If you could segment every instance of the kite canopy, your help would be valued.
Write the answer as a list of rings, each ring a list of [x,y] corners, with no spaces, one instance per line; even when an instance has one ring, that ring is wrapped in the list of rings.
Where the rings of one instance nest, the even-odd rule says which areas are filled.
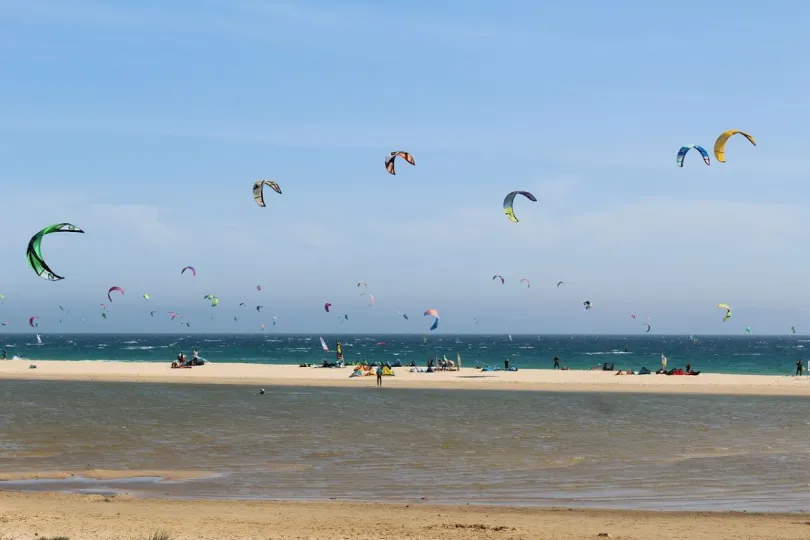
[[[375,300],[374,296],[370,293],[366,292],[362,292],[361,294],[360,292],[360,296],[367,295],[369,298],[369,307],[374,305],[375,304]]]
[[[433,324],[430,328],[429,330],[431,331],[435,330],[438,326],[439,322],[440,319],[438,310],[434,309],[435,308],[430,308],[424,312],[424,316],[431,316],[435,317],[434,323]]]
[[[498,274],[494,275],[493,274],[492,280],[493,280],[499,279],[503,285],[505,282],[504,278],[500,275],[496,275]]]
[[[41,243],[44,236],[50,234],[58,232],[63,232],[84,233],[84,231],[69,223],[59,223],[44,228],[34,235],[30,240],[27,247],[26,255],[29,264],[39,277],[52,281],[64,280],[64,276],[57,275],[46,263],[41,252]]]
[[[717,161],[725,163],[725,147],[728,139],[737,134],[743,135],[752,145],[756,146],[755,139],[748,133],[738,130],[729,130],[722,133],[717,139],[714,146],[714,153]]]
[[[111,294],[113,291],[117,291],[124,295],[124,290],[120,287],[116,286],[114,286],[109,289],[107,294],[108,298],[109,301],[112,302]]]
[[[726,310],[726,314],[723,319],[723,322],[726,322],[731,318],[732,314],[732,309],[728,305],[724,303],[721,303],[717,305],[717,309],[722,309]]]
[[[519,221],[515,215],[513,208],[513,203],[515,198],[518,194],[522,195],[528,199],[533,202],[538,202],[534,195],[529,192],[525,191],[514,191],[507,194],[503,202],[503,208],[505,213],[509,219],[513,222],[517,222]]]
[[[265,207],[266,205],[264,201],[264,194],[263,190],[264,186],[268,186],[279,194],[283,193],[282,192],[279,186],[275,181],[267,180],[259,180],[254,183],[253,188],[253,196],[256,203],[261,207]]]
[[[395,175],[395,158],[399,156],[405,160],[411,165],[415,166],[415,161],[413,157],[410,153],[402,151],[393,151],[386,157],[385,161],[385,165],[387,170],[390,174]]]
[[[191,266],[186,266],[188,267],[184,267],[181,271],[181,276],[186,270],[190,270],[193,276],[196,276],[196,270],[195,268]]]
[[[527,284],[527,288],[530,288],[531,286],[531,282],[528,278],[524,278],[520,280],[521,283],[525,283]]]
[[[29,326],[34,327],[38,327],[38,321],[39,317],[37,316],[31,316],[29,319]]]
[[[694,149],[698,151],[701,155],[706,165],[710,165],[710,158],[708,152],[702,147],[698,145],[684,145],[679,151],[676,159],[678,167],[683,167],[684,160],[687,153],[690,149]]]
[[[332,305],[331,303],[325,303],[324,306],[324,308],[327,313],[330,312],[330,309]]]

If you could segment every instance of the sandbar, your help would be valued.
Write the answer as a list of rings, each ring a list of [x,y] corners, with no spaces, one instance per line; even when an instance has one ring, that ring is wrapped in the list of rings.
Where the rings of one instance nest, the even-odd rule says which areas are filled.
[[[550,391],[563,392],[612,392],[761,395],[810,395],[810,377],[702,373],[696,376],[638,375],[617,375],[612,372],[576,370],[524,369],[513,372],[483,372],[479,369],[465,367],[458,371],[440,371],[432,373],[411,372],[408,367],[394,368],[395,377],[384,377],[383,388]],[[0,360],[0,379],[172,383],[233,384],[266,387],[273,385],[327,387],[375,387],[375,377],[348,378],[353,368],[323,368],[280,365],[233,363],[212,363],[187,369],[171,369],[168,363],[108,361],[58,361]]]
[[[457,540],[473,538],[513,540],[576,540],[610,538],[626,540],[679,539],[725,540],[806,539],[810,530],[810,516],[799,514],[714,513],[478,507],[474,506],[442,506],[423,501],[407,504],[335,503],[196,500],[159,500],[117,496],[0,492],[0,533],[5,538],[32,540],[37,537],[67,537],[73,540],[146,540],[155,532],[164,531],[174,540],[310,539],[409,540]]]

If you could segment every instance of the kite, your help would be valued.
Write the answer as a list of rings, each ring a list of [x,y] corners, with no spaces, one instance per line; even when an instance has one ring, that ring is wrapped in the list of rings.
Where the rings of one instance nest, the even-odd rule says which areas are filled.
[[[632,313],[630,315],[631,320],[632,319],[636,319],[636,314]]]
[[[0,302],[4,302],[5,298],[5,295],[1,294],[0,295]]]
[[[3,321],[2,324],[2,326],[7,326],[9,323],[9,321]]]
[[[174,320],[177,314],[176,312],[171,311],[167,313],[170,315],[170,320]],[[182,316],[181,317],[182,319]]]
[[[37,316],[31,316],[29,319],[29,326],[33,327],[37,327],[39,326],[38,321],[39,317]]]
[[[256,203],[261,207],[265,207],[263,191],[264,186],[268,186],[279,194],[283,193],[282,192],[279,186],[276,182],[269,180],[259,180],[254,183],[253,188],[253,196]]]
[[[272,319],[273,319],[273,325],[274,327],[277,323],[277,317],[274,316]]]
[[[343,314],[345,315],[339,317],[340,321],[341,319],[341,324],[345,321],[349,320],[348,319],[348,315],[347,314]]]
[[[150,300],[150,296],[148,294],[144,293],[143,296],[144,300],[148,301]]]
[[[424,316],[431,316],[435,317],[435,319],[432,326],[431,326],[429,330],[431,331],[435,330],[438,326],[440,318],[439,317],[439,313],[437,309],[432,308],[430,309],[429,309],[424,312]]]
[[[538,202],[534,195],[529,192],[525,191],[514,191],[507,194],[503,202],[503,208],[505,213],[509,219],[513,222],[517,222],[519,221],[515,215],[513,208],[513,204],[515,197],[519,194],[524,196],[533,202]]]
[[[330,312],[330,309],[332,305],[331,303],[325,303],[324,306],[325,311],[328,313]]]
[[[407,314],[397,311],[397,314],[401,316],[406,320],[409,320],[409,318]]]
[[[687,153],[690,149],[694,149],[698,151],[701,155],[706,165],[710,165],[710,158],[708,152],[702,147],[698,145],[683,145],[678,152],[676,160],[678,167],[683,167],[684,160]]]
[[[257,305],[255,308],[257,312],[260,312],[263,307],[262,305]]]
[[[211,307],[214,307],[219,304],[219,298],[211,294],[206,294],[203,298],[211,301]]]
[[[181,271],[181,276],[186,270],[190,270],[192,273],[192,275],[196,277],[196,270],[195,268],[191,266],[186,266],[188,267],[184,267]]]
[[[592,305],[590,301],[585,301],[584,303],[583,301],[583,305],[585,309],[586,310],[590,310],[592,307]]]
[[[751,333],[751,327],[749,326],[747,327],[746,327],[745,331],[746,335],[750,335]]]
[[[115,291],[119,291],[123,296],[124,294],[124,290],[118,286],[114,286],[109,289],[107,294],[108,298],[108,300],[112,303],[111,292]]]
[[[385,165],[387,170],[390,174],[395,175],[395,170],[394,161],[397,156],[401,157],[407,161],[411,165],[415,166],[415,161],[413,157],[410,153],[402,151],[392,151],[389,156],[386,157],[385,161]]]
[[[646,326],[646,330],[645,333],[649,333],[651,329],[651,325],[646,323],[644,324],[642,324],[642,326]]]
[[[726,313],[723,319],[723,322],[726,322],[731,318],[732,314],[732,310],[727,304],[721,303],[717,305],[718,310],[719,309],[725,309]]]
[[[563,281],[558,281],[556,287],[557,288],[558,288],[562,285],[566,285],[567,284]]]
[[[358,282],[357,285],[358,288],[362,285],[368,288],[368,286],[366,282]]]
[[[154,317],[154,316],[156,312],[157,311],[151,311],[150,314],[150,316]]]
[[[791,332],[792,334],[796,334],[796,330],[795,326],[791,326]]]
[[[69,223],[59,223],[44,228],[35,234],[29,241],[26,254],[28,262],[37,275],[51,281],[57,281],[65,278],[54,273],[44,260],[41,250],[41,243],[44,236],[52,233],[61,232],[84,233],[84,231]]]
[[[257,285],[256,287],[258,291],[262,291],[262,285]]]
[[[362,296],[363,295],[368,295],[369,297],[369,307],[373,306],[375,303],[375,299],[373,295],[369,293],[365,292],[359,294]]]
[[[749,134],[745,132],[737,130],[729,130],[722,133],[717,139],[714,146],[714,153],[717,161],[725,163],[725,147],[728,139],[737,134],[743,135],[752,145],[756,146],[755,138]]]
[[[529,279],[525,278],[524,278],[520,280],[521,283],[525,282],[527,284],[527,288],[530,288],[531,286],[531,282]]]
[[[504,284],[505,282],[504,278],[500,275],[494,275],[491,280],[500,279],[501,283]]]
[[[244,301],[243,303],[242,301],[239,305],[239,307],[244,307],[245,305]]]

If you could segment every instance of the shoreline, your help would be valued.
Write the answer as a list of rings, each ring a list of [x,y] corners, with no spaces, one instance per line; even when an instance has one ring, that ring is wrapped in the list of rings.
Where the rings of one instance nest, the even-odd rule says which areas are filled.
[[[62,536],[83,540],[99,540],[113,538],[145,539],[162,530],[175,540],[198,539],[308,538],[314,540],[335,538],[457,540],[474,537],[511,539],[570,540],[590,538],[666,539],[697,538],[716,540],[728,538],[753,539],[806,539],[810,519],[807,514],[607,510],[436,505],[426,500],[407,504],[335,502],[308,502],[229,500],[183,500],[136,498],[125,495],[81,495],[50,492],[33,493],[1,491],[0,498],[3,515],[0,533],[18,540]]]
[[[383,388],[428,389],[493,390],[557,392],[608,392],[783,396],[810,396],[810,377],[702,373],[698,376],[636,375],[617,375],[613,372],[578,370],[522,369],[515,372],[483,372],[475,368],[463,368],[459,371],[439,371],[432,373],[411,373],[408,367],[393,368],[395,376],[383,378]],[[286,386],[351,388],[375,386],[375,376],[348,378],[354,368],[321,368],[286,365],[226,363],[208,364],[187,369],[171,369],[167,363],[87,360],[23,360],[0,360],[0,380],[75,381],[96,382],[160,383],[240,385],[261,387]],[[33,364],[37,369],[28,368]]]

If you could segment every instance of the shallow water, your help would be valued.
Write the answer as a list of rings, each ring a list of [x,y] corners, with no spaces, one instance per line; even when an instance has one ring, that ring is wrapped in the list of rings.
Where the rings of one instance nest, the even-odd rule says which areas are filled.
[[[261,397],[254,388],[231,386],[25,381],[0,381],[0,472],[101,469],[142,471],[157,470],[201,470],[221,474],[212,478],[174,482],[66,480],[0,484],[7,490],[65,489],[105,493],[118,491],[164,497],[409,501],[427,497],[430,502],[581,506],[662,509],[789,511],[804,510],[810,494],[810,470],[805,466],[810,448],[810,420],[806,416],[810,398],[627,394],[585,394],[526,392],[274,387]]]

